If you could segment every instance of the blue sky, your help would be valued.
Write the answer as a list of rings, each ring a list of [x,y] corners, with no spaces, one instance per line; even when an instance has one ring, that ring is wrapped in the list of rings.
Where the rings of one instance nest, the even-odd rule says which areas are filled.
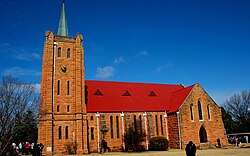
[[[85,73],[86,79],[120,81],[176,84],[183,84],[187,86],[198,82],[219,105],[234,93],[250,88],[250,5],[250,0],[137,0],[66,0],[66,13],[70,36],[75,36],[79,32],[84,36],[85,60]],[[40,1],[22,0],[1,0],[0,7],[0,55],[0,77],[10,74],[21,79],[21,80],[39,84],[40,80],[42,56],[46,30],[52,30],[57,33],[62,1],[58,0],[44,0]]]

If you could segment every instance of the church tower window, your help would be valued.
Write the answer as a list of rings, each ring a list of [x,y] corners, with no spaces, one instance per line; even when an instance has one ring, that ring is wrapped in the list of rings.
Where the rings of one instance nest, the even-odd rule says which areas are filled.
[[[61,47],[59,47],[58,50],[58,55],[56,56],[61,57]]]
[[[66,126],[65,129],[65,139],[68,139],[68,126]]]
[[[67,58],[70,58],[70,48],[68,48],[67,51]]]
[[[70,105],[68,105],[67,108],[67,112],[70,112]]]
[[[203,120],[202,106],[201,102],[199,100],[198,102],[198,109],[199,113],[198,111],[199,115],[199,120]]]
[[[70,95],[70,81],[67,81],[67,95]]]
[[[57,83],[57,95],[60,95],[60,80],[58,80]]]
[[[57,112],[61,111],[60,110],[60,106],[58,104],[57,106]]]
[[[62,128],[63,127],[59,126],[58,133],[58,139],[62,139]]]

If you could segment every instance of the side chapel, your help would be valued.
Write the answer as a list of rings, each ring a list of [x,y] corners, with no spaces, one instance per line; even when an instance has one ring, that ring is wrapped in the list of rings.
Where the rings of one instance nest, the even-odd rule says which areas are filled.
[[[225,136],[225,132],[220,108],[200,85],[196,84],[186,87],[182,85],[144,83],[118,82],[85,80],[84,55],[83,39],[82,35],[78,34],[74,37],[68,36],[68,28],[66,19],[65,6],[63,2],[59,26],[57,35],[52,31],[47,31],[45,40],[42,64],[41,87],[41,99],[39,113],[38,138],[38,142],[44,144],[44,148],[43,152],[45,155],[58,154],[65,152],[65,146],[69,143],[77,143],[77,148],[76,153],[81,154],[95,152],[99,152],[102,136],[101,129],[108,129],[105,138],[111,151],[122,151],[125,147],[123,140],[123,136],[130,126],[137,127],[146,134],[146,141],[142,144],[148,149],[150,137],[161,136],[168,138],[170,148],[185,148],[185,145],[191,140],[198,146],[211,146],[216,144],[216,140],[220,138],[222,145],[227,143]]]

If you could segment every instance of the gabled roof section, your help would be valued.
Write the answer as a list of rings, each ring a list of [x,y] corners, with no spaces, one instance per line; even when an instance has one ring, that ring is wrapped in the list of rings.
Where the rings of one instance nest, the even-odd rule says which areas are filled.
[[[66,16],[66,12],[65,5],[64,1],[63,1],[61,13],[59,24],[58,28],[58,32],[57,35],[60,36],[68,36],[68,28]]]
[[[177,110],[188,95],[191,90],[192,86],[186,88],[181,85],[161,84],[143,83],[121,82],[102,81],[86,80],[85,83],[87,85],[87,89],[86,93],[88,93],[87,97],[88,99],[87,108],[87,112],[119,112],[124,111],[124,112],[128,111],[132,112],[145,111],[172,111]],[[96,96],[94,95],[98,90],[102,92],[103,96]],[[122,96],[124,93],[128,94],[132,96]]]
[[[190,86],[177,91],[173,92],[171,96],[171,104],[169,106],[169,112],[176,112],[180,107],[191,92],[195,85],[196,84]]]

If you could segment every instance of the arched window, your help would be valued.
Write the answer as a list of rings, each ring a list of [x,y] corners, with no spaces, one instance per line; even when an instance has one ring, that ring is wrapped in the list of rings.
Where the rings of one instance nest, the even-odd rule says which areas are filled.
[[[194,121],[193,106],[193,104],[191,104],[190,107],[190,116],[192,121]]]
[[[58,104],[57,106],[57,112],[61,111],[60,110],[60,106]]]
[[[156,135],[160,134],[158,132],[158,117],[159,116],[155,115],[155,119],[156,131]]]
[[[67,105],[67,112],[70,112],[70,105]]]
[[[92,115],[90,118],[90,120],[93,120],[94,119]]]
[[[56,56],[61,57],[61,47],[59,47],[58,50],[58,55]]]
[[[136,115],[134,115],[134,128],[136,132],[137,130],[137,126]]]
[[[116,126],[117,138],[121,137],[120,136],[119,131],[119,118],[120,117],[116,116]]]
[[[58,138],[61,139],[62,139],[62,128],[63,127],[59,126],[58,133]]]
[[[67,81],[67,95],[70,95],[70,81]]]
[[[68,48],[67,51],[67,58],[70,58],[70,48]]]
[[[94,140],[94,127],[91,127],[91,140]]]
[[[68,139],[68,126],[66,126],[65,129],[65,139]]]
[[[110,116],[110,128],[111,138],[114,138],[113,131],[113,118],[114,117]]]
[[[60,95],[60,80],[58,80],[57,83],[57,95]]]
[[[160,119],[161,129],[161,135],[163,135],[164,134],[163,129],[163,124],[162,115],[160,115]]]
[[[140,129],[140,133],[142,133],[142,116],[140,114],[139,119]]]
[[[208,119],[210,120],[211,119],[210,112],[210,105],[207,105],[207,109]]]
[[[198,102],[198,109],[199,113],[198,111],[199,115],[199,120],[203,120],[202,106],[201,102],[199,100]]]

